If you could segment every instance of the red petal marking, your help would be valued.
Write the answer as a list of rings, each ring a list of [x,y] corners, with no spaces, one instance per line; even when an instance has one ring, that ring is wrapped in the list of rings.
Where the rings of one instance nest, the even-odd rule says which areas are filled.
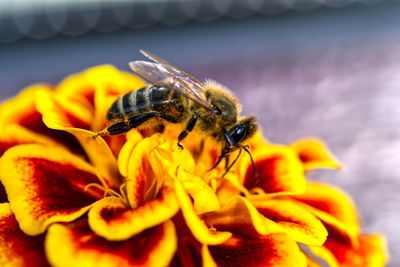
[[[35,213],[33,215],[38,218],[43,216],[47,217],[55,213],[61,212],[65,214],[73,213],[83,207],[91,204],[102,197],[101,192],[97,191],[97,195],[92,189],[93,196],[83,190],[88,183],[98,183],[98,178],[91,173],[78,169],[73,164],[65,164],[44,159],[34,158],[21,158],[17,160],[16,164],[27,171],[31,171],[31,175],[26,178],[25,182],[34,186],[29,191],[34,190],[35,194],[33,194],[31,199],[35,204]]]
[[[70,100],[70,99],[59,97],[61,98],[54,98],[54,103],[52,103],[56,106],[51,110],[48,111],[51,112],[55,112],[57,111],[61,113],[62,111],[62,119],[64,119],[63,123],[65,123],[64,127],[70,127],[84,129],[90,130],[91,126],[89,121],[87,121],[83,118],[79,117],[80,113],[72,113],[76,110],[72,111],[68,109],[69,105],[77,106],[80,107],[75,102]],[[82,112],[88,110],[80,108],[79,110]]]
[[[330,236],[325,243],[324,246],[328,248],[335,256],[339,263],[340,262],[344,262],[346,256],[346,252],[352,249],[350,245],[344,244],[337,240],[333,237]]]
[[[237,236],[232,238],[224,244],[216,246],[209,246],[210,252],[218,266],[233,266],[237,267],[246,266],[250,266],[254,267],[261,266],[266,267],[271,266],[306,266],[306,259],[295,242],[284,234],[272,234],[265,236],[260,236],[257,238],[241,238]]]
[[[55,123],[64,127],[86,129],[90,129],[90,121],[92,117],[91,113],[87,108],[82,106],[82,105],[62,96],[56,95],[54,91],[39,91],[36,96],[37,100],[36,107],[38,111],[41,115],[40,117],[44,122],[47,126],[49,121],[53,121]]]
[[[257,186],[263,189],[265,193],[275,193],[289,191],[296,191],[297,183],[299,189],[303,187],[303,183],[305,183],[305,179],[302,174],[297,168],[297,163],[291,162],[291,160],[283,155],[274,155],[259,160],[255,162],[255,166],[259,176],[258,179],[259,180],[257,184],[254,175],[252,165],[248,166],[246,173],[244,182],[244,186],[249,189],[253,188]],[[293,167],[292,164],[296,164],[293,170],[291,168]]]
[[[42,119],[42,114],[35,109],[31,109],[31,113],[26,113],[21,117],[15,123],[20,125],[32,131],[52,138],[65,145],[70,148],[74,151],[81,152],[81,154],[83,150],[79,143],[72,135],[65,132],[51,129],[47,127],[44,123]],[[79,122],[75,123],[82,126]]]
[[[34,106],[30,106],[26,107],[23,106],[18,109],[23,111],[22,113],[18,111],[18,116],[15,116],[13,120],[6,124],[16,124],[21,126],[35,133],[41,134],[45,136],[50,137],[65,145],[69,147],[74,151],[81,152],[81,154],[83,150],[80,145],[77,141],[73,136],[69,134],[64,132],[50,129],[46,126],[42,120],[42,114],[38,112]],[[0,141],[0,154],[4,153],[6,149],[16,145],[21,144],[21,142],[16,142]],[[27,143],[32,143],[31,141]]]
[[[259,181],[258,187],[261,187],[266,193],[270,193],[274,192],[275,182],[275,170],[278,166],[277,165],[280,157],[276,156],[264,159],[259,161],[255,163],[256,169],[258,173],[260,182]],[[247,188],[252,188],[256,186],[253,170],[251,166],[247,169],[244,185]]]
[[[44,124],[42,120],[42,116],[37,110],[32,108],[32,110],[30,110],[30,113],[26,113],[22,114],[23,116],[18,117],[18,118],[14,123],[18,124],[34,132],[46,135],[48,135],[49,131],[49,128]]]
[[[51,92],[50,87],[45,85],[36,85],[26,89],[14,98],[7,101],[0,106],[0,126],[5,127],[13,125],[20,127],[19,132],[16,139],[12,136],[8,138],[1,138],[6,141],[1,141],[0,148],[0,153],[3,153],[6,149],[18,144],[27,143],[36,143],[41,135],[54,138],[59,142],[67,145],[71,144],[76,151],[83,151],[79,149],[80,145],[76,146],[78,144],[71,135],[50,129],[43,123],[41,114],[37,109],[35,104],[36,98],[36,94],[39,92]],[[26,139],[24,136],[23,132],[26,132]],[[39,136],[33,136],[37,133]]]
[[[21,266],[40,267],[49,266],[44,253],[44,235],[41,235],[33,237],[25,234],[21,231],[16,220],[9,207],[9,203],[0,204],[0,266]]]
[[[171,221],[156,227],[147,230],[136,236],[124,241],[109,241],[100,237],[93,233],[89,227],[86,219],[81,219],[75,223],[67,226],[59,225],[54,225],[50,227],[46,240],[46,252],[50,262],[54,265],[75,266],[143,266],[167,266],[175,253],[176,247],[176,236],[173,224]],[[63,244],[63,249],[60,250],[55,246]]]
[[[384,266],[388,258],[388,254],[386,244],[386,240],[378,235],[360,235],[358,239],[359,246],[353,247],[349,245],[343,243],[334,236],[328,238],[328,239],[324,245],[327,248],[331,251],[339,262],[340,266],[347,267],[377,267]]]
[[[123,207],[106,207],[108,208],[103,208],[100,213],[101,218],[108,223],[117,218],[121,215],[126,211],[127,211],[127,208]]]
[[[352,242],[355,246],[357,243],[357,237],[359,233],[359,229],[356,209],[354,204],[350,197],[343,191],[333,186],[325,184],[315,183],[308,183],[307,190],[304,194],[293,196],[291,197],[306,204],[311,212],[316,216],[324,223],[330,234],[334,234],[338,239],[340,235],[343,242]]]
[[[95,95],[94,89],[90,87],[91,88],[87,87],[89,89],[83,89],[83,91],[82,95],[88,102],[91,106],[92,107],[94,107],[94,103]]]
[[[33,144],[28,145],[19,145],[8,150],[0,159],[0,165],[1,181],[6,189],[10,204],[22,230],[29,235],[37,235],[42,233],[46,230],[48,225],[54,222],[67,222],[72,221],[84,214],[96,200],[102,198],[103,194],[102,190],[95,188],[90,188],[85,192],[84,187],[91,183],[99,183],[98,177],[95,173],[94,168],[82,159],[62,149],[54,147],[49,147]]]
[[[7,195],[4,187],[2,183],[0,181],[0,203],[9,202],[7,198]]]
[[[137,236],[125,241],[113,242],[104,239],[94,234],[91,230],[86,222],[80,222],[75,228],[71,229],[72,233],[72,238],[78,245],[80,250],[94,250],[103,253],[111,253],[120,258],[125,259],[132,265],[139,265],[145,262],[148,254],[153,248],[157,246],[158,241],[164,233],[163,227],[156,227],[145,231]]]

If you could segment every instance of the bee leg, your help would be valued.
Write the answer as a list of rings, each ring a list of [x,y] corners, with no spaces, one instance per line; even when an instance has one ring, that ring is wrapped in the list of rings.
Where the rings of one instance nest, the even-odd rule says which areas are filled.
[[[129,121],[122,121],[124,122],[119,122],[114,124],[107,128],[107,131],[109,135],[115,135],[122,134],[129,131],[129,130],[133,128],[130,125]]]
[[[96,133],[92,136],[93,141],[94,140],[99,136],[104,136],[109,135],[108,131],[107,130],[103,130],[101,131],[100,131]]]
[[[148,120],[155,117],[159,117],[173,123],[177,123],[178,121],[174,118],[160,113],[154,112],[149,112],[132,117],[125,121],[119,122],[112,125],[105,130],[102,131],[97,133],[93,136],[93,140],[94,139],[98,136],[109,135],[117,135],[122,134],[127,132],[133,128],[135,128],[139,126]]]
[[[174,118],[160,113],[154,112],[148,112],[150,113],[146,113],[135,116],[128,119],[129,123],[130,129],[135,128],[139,126],[148,120],[155,117],[159,117],[163,119],[173,123],[177,123],[178,121]]]
[[[163,115],[155,112],[149,112],[151,113],[146,113],[142,114],[129,118],[125,121],[119,122],[114,124],[107,128],[106,132],[107,131],[109,135],[117,135],[122,134],[127,132],[133,128],[135,128],[139,126],[148,120],[156,116],[163,117]],[[99,134],[102,135],[101,131]]]
[[[177,144],[179,148],[179,149],[183,149],[183,147],[180,143],[193,129],[196,124],[198,118],[198,114],[195,113],[191,118],[187,124],[185,130],[181,132],[178,138],[178,142]]]
[[[119,122],[112,125],[106,129],[98,132],[92,136],[92,139],[96,139],[99,136],[116,135],[124,133],[130,130],[133,127],[130,127],[129,121],[121,121],[123,122]]]

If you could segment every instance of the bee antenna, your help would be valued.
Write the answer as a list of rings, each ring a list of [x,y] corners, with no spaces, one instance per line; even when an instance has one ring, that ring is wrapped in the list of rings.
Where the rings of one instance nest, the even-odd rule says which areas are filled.
[[[258,175],[255,165],[254,161],[250,152],[248,149],[249,147],[250,146],[246,145],[241,147],[249,154],[252,165],[253,173],[254,173],[255,183],[257,184],[259,180],[258,179]]]
[[[235,159],[229,166],[226,170],[224,174],[221,176],[224,177],[226,175],[236,162],[238,159],[242,151],[242,148],[244,147],[241,147],[237,156]]]

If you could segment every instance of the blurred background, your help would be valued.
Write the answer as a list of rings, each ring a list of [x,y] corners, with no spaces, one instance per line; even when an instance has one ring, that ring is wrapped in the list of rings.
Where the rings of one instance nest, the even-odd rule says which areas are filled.
[[[324,139],[346,168],[342,172],[320,171],[312,173],[310,177],[337,185],[351,194],[360,210],[364,231],[369,232],[382,232],[387,235],[392,258],[389,266],[400,266],[400,232],[399,227],[400,175],[400,2],[379,0],[156,0],[149,1],[97,0],[0,0],[0,101],[12,96],[25,86],[38,82],[57,83],[64,77],[95,65],[108,63],[128,71],[128,61],[143,59],[138,49],[145,49],[169,61],[202,80],[210,78],[225,84],[235,92],[243,104],[244,114],[252,113],[256,114],[267,138],[273,142],[286,144],[304,136],[316,136]]]

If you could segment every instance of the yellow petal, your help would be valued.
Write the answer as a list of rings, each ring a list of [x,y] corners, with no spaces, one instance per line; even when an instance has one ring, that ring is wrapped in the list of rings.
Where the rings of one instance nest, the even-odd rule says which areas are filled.
[[[237,196],[218,211],[203,214],[202,217],[208,224],[220,230],[233,232],[242,235],[251,236],[266,235],[270,233],[275,233],[284,231],[280,225],[260,214],[254,206],[249,201],[242,197]]]
[[[208,162],[206,164],[210,169],[214,163],[220,152],[220,145],[214,141],[208,136],[201,132],[196,131],[192,131],[181,143],[184,147],[184,149],[189,151],[191,155],[195,158],[196,162]],[[163,134],[168,140],[177,140],[180,133],[185,129],[185,125],[170,124],[166,124],[164,129]]]
[[[42,121],[42,116],[36,108],[35,104],[37,91],[50,91],[49,86],[39,84],[28,87],[15,97],[2,103],[0,106],[0,129],[2,133],[0,140],[0,155],[9,148],[18,144],[41,143],[51,145],[61,145],[65,139],[65,135],[60,138],[56,135],[56,131],[48,128]]]
[[[37,111],[35,105],[36,97],[36,93],[43,90],[46,91],[50,90],[49,86],[41,84],[37,84],[29,87],[20,92],[17,96],[2,103],[0,107],[0,127],[11,124],[17,124],[25,127],[36,132],[34,129],[40,127],[41,130],[44,123],[40,124],[41,120],[41,115]]]
[[[42,113],[44,122],[48,127],[52,129],[65,131],[73,135],[79,142],[84,149],[88,156],[104,179],[106,179],[112,186],[117,187],[120,183],[121,178],[118,170],[117,161],[106,142],[100,137],[93,139],[94,132],[77,127],[84,125],[81,123],[76,123],[69,118],[71,117],[66,115],[66,111],[58,105],[52,93],[48,91],[40,91],[36,93],[38,98],[37,105],[38,110]]]
[[[217,191],[216,193],[219,201],[221,205],[225,205],[231,201],[234,198],[239,195],[240,195],[241,191],[240,188],[242,187],[241,184],[235,182],[236,179],[230,179],[230,173],[228,173],[223,179],[219,179],[217,185]],[[233,180],[234,182],[231,181]]]
[[[118,156],[118,167],[120,172],[122,176],[127,177],[128,173],[129,163],[129,159],[131,158],[134,148],[138,143],[140,141],[143,139],[142,135],[137,131],[130,131],[127,135],[127,140],[121,149]]]
[[[154,149],[153,154],[150,159],[154,168],[157,164],[160,169],[156,174],[162,176],[168,173],[171,168],[176,169],[177,167],[182,168],[187,171],[193,173],[195,168],[195,163],[193,158],[190,153],[187,149],[179,150],[177,146],[175,140],[170,140],[168,141],[160,142],[160,145]]]
[[[148,201],[133,209],[127,208],[125,204],[118,198],[114,197],[105,198],[95,203],[89,212],[89,224],[92,230],[100,236],[112,241],[124,240],[142,232],[145,230],[163,223],[171,218],[179,211],[179,207],[174,190],[170,185],[164,184],[160,191],[155,199]]]
[[[333,186],[319,183],[313,183],[309,182],[307,188],[307,190],[304,194],[291,197],[305,204],[305,207],[325,224],[329,232],[333,234],[334,233],[349,241],[354,245],[357,245],[357,238],[359,233],[359,229],[356,209],[354,204],[350,197],[343,191]]]
[[[132,151],[128,160],[127,175],[127,183],[126,185],[127,195],[130,206],[134,208],[146,201],[154,198],[158,191],[158,183],[157,179],[162,179],[163,177],[159,175],[155,175],[156,171],[154,165],[150,164],[149,159],[149,154],[165,140],[163,138],[159,133],[139,141]]]
[[[327,231],[321,222],[305,208],[292,201],[280,199],[279,200],[271,199],[262,200],[259,198],[251,202],[258,211],[260,213],[266,217],[276,222],[283,230],[286,233],[292,238],[298,242],[310,245],[322,245],[326,240],[328,233]]]
[[[299,140],[294,143],[290,145],[296,152],[304,165],[304,170],[306,171],[317,168],[327,168],[340,169],[341,165],[327,147],[321,140],[310,138],[306,139]]]
[[[50,224],[56,222],[69,222],[74,220],[86,212],[90,207],[93,202],[102,197],[102,193],[95,189],[84,190],[85,186],[90,183],[97,183],[98,179],[93,168],[83,160],[64,150],[59,148],[30,144],[32,145],[20,145],[12,148],[7,151],[0,160],[0,179],[6,190],[11,207],[21,228],[26,234],[33,235],[37,235],[43,233]]]
[[[185,191],[190,195],[193,200],[194,207],[196,214],[201,214],[207,212],[218,210],[220,206],[218,199],[215,193],[210,186],[209,186],[199,177],[195,175],[189,173],[183,169],[179,167],[177,177],[181,181],[182,187],[183,185]]]
[[[49,126],[58,126],[58,128],[64,127],[65,128],[77,128],[89,130],[90,128],[90,123],[92,119],[92,115],[88,109],[84,106],[78,103],[78,104],[64,97],[64,98],[58,95],[53,91],[47,90],[39,90],[36,94],[36,107],[41,114],[42,114],[44,123],[50,128]]]
[[[191,231],[193,235],[200,243],[205,244],[214,245],[223,243],[231,237],[231,233],[227,232],[223,232],[213,231],[209,229],[206,225],[198,216],[195,212],[194,208],[189,196],[188,196],[180,182],[176,179],[174,183],[178,201],[181,207],[182,213],[188,227]]]
[[[217,265],[213,258],[212,257],[209,250],[207,245],[203,245],[202,248],[202,267],[217,267]]]
[[[157,227],[150,229],[143,234],[124,241],[114,242],[106,240],[91,232],[86,220],[83,219],[75,223],[67,225],[55,224],[50,227],[47,234],[45,242],[46,255],[51,265],[58,267],[102,267],[117,266],[121,267],[140,266],[161,266],[159,267],[168,266],[173,257],[177,247],[176,231],[172,222],[168,221]]]

